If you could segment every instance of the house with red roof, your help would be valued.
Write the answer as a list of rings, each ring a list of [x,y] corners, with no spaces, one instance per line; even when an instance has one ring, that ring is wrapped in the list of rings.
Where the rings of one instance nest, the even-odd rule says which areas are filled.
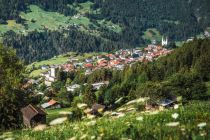
[[[50,101],[41,105],[41,107],[44,109],[48,109],[46,108],[50,109],[54,109],[61,108],[60,102],[59,104],[56,100],[52,99]]]

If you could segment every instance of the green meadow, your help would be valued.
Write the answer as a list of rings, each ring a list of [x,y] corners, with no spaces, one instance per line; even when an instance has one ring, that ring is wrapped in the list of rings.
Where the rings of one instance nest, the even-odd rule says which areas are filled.
[[[1,138],[10,138],[30,140],[38,140],[42,139],[49,140],[55,140],[59,139],[66,140],[73,140],[82,139],[93,140],[98,139],[111,140],[109,139],[120,140],[137,139],[146,140],[150,139],[151,140],[155,139],[168,140],[187,140],[191,139],[196,140],[205,140],[210,139],[210,102],[202,102],[194,101],[196,102],[189,103],[183,107],[181,106],[177,109],[167,110],[162,112],[156,113],[145,113],[136,111],[131,113],[129,113],[124,116],[118,118],[114,117],[108,117],[106,116],[99,118],[90,119],[86,118],[80,121],[76,122],[66,122],[60,125],[48,127],[44,130],[40,131],[35,131],[31,129],[27,129],[14,131],[10,132],[2,133]],[[54,113],[54,117],[56,115],[57,109]]]
[[[162,36],[158,30],[154,28],[151,28],[147,29],[144,33],[143,38],[147,40],[151,40],[149,41],[155,40],[159,42],[161,41],[162,37]]]
[[[88,1],[88,2],[76,4],[68,5],[73,8],[77,11],[77,15],[70,17],[72,16],[66,16],[62,14],[56,12],[52,12],[46,11],[35,5],[29,5],[29,12],[21,12],[19,16],[23,19],[25,20],[25,25],[18,24],[15,20],[10,20],[6,21],[9,23],[5,24],[0,24],[0,35],[2,35],[7,32],[11,30],[17,33],[26,35],[30,32],[35,31],[43,32],[45,28],[52,31],[57,30],[66,29],[70,26],[78,26],[78,29],[85,32],[90,33],[93,35],[97,35],[101,34],[97,30],[99,27],[90,21],[90,19],[86,17],[85,13],[94,13],[97,11],[101,11],[99,10],[92,11],[91,7],[93,3]],[[100,25],[116,32],[121,32],[121,27],[118,25],[113,24],[111,21],[109,21],[100,20],[98,21]],[[90,28],[90,26],[95,28],[94,29]]]

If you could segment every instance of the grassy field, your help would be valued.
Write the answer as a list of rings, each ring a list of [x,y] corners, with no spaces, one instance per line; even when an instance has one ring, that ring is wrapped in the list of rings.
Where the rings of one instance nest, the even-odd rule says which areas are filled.
[[[63,124],[56,126],[49,127],[43,131],[36,131],[28,130],[16,131],[4,133],[1,137],[7,138],[11,138],[30,140],[38,140],[42,139],[49,140],[56,140],[58,139],[67,140],[71,138],[74,139],[85,139],[89,140],[94,139],[101,139],[108,140],[112,139],[116,140],[125,139],[123,140],[134,139],[141,139],[145,140],[149,139],[151,140],[155,139],[168,140],[187,140],[191,139],[196,140],[204,140],[210,139],[210,102],[197,102],[189,103],[189,104],[176,110],[175,109],[163,112],[156,114],[154,113],[149,115],[138,112],[131,113],[119,118],[109,117],[105,117],[89,120],[91,119],[85,119],[79,122],[67,122]],[[174,114],[177,114],[175,119]]]
[[[155,40],[159,42],[161,41],[162,37],[160,33],[157,29],[153,28],[149,28],[151,29],[146,29],[148,30],[144,32],[143,38],[147,40],[152,40],[150,41]]]
[[[52,109],[54,110],[49,109],[46,111],[48,115],[47,116],[47,123],[48,123],[53,120],[57,118],[66,116],[65,113],[67,113],[71,111],[71,108],[64,108],[60,109]]]
[[[0,23],[0,35],[7,32],[7,31],[12,30],[17,33],[22,33],[25,29],[23,25],[19,24],[17,24],[15,20],[7,20],[7,24],[5,25],[1,25]]]
[[[26,26],[19,24],[17,24],[15,20],[8,20],[6,25],[0,24],[0,35],[2,35],[8,31],[11,30],[17,33],[23,34],[27,36],[28,32],[34,31],[36,30],[41,32],[45,29],[52,30],[59,30],[63,28],[65,29],[70,26],[74,25],[78,25],[79,26],[79,30],[89,33],[89,32],[94,35],[98,35],[101,34],[97,32],[98,27],[94,23],[90,22],[89,18],[87,18],[85,14],[88,13],[92,13],[97,11],[98,10],[93,11],[90,7],[94,4],[93,3],[88,1],[88,2],[76,4],[68,5],[71,7],[77,10],[77,15],[70,17],[72,16],[66,16],[62,14],[55,12],[50,12],[46,11],[35,5],[29,5],[30,12],[24,13],[26,12],[20,12],[20,17],[25,20],[25,24]],[[105,25],[104,23],[103,26],[105,26],[111,30],[118,32],[120,32],[121,28],[117,25],[116,25],[109,21],[107,21]],[[90,29],[90,26],[95,27],[95,29]],[[103,20],[98,22],[103,23]]]

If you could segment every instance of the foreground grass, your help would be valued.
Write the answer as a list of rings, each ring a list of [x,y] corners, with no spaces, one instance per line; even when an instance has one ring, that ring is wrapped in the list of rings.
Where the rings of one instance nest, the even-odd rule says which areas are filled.
[[[173,139],[177,140],[178,139],[186,140],[191,139],[210,139],[210,102],[196,102],[188,104],[185,108],[182,107],[177,110],[173,110],[162,112],[158,114],[143,114],[139,112],[130,113],[123,117],[119,118],[108,117],[104,117],[92,120],[85,119],[85,120],[78,122],[68,122],[64,124],[48,128],[44,131],[39,131],[25,130],[12,132],[8,133],[13,137],[17,139],[30,139],[54,140],[61,139],[63,140],[72,138],[79,139],[117,139],[151,139],[162,139],[164,140]],[[174,119],[171,115],[175,113],[178,113],[178,118]],[[166,126],[171,122],[176,122],[176,125]],[[199,127],[198,125],[202,125]]]
[[[46,111],[48,115],[47,116],[47,123],[48,123],[53,120],[57,118],[66,116],[65,113],[66,112],[67,113],[71,111],[71,108],[63,108],[61,109],[54,109],[52,110],[50,109]]]

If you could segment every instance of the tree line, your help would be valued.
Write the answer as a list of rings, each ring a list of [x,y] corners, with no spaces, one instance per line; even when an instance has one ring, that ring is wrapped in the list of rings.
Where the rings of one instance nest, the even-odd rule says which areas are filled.
[[[10,31],[5,34],[4,39],[3,41],[5,46],[12,47],[16,49],[17,53],[17,55],[27,63],[30,63],[36,61],[40,61],[42,60],[51,58],[60,54],[64,54],[64,53],[72,51],[81,53],[88,52],[108,52],[112,51],[117,50],[120,48],[127,48],[131,47],[129,46],[125,43],[117,41],[113,41],[84,33],[74,28],[70,28],[69,30],[57,31],[48,31],[40,32],[42,33],[35,31],[30,33],[26,36],[14,33],[13,31]]]

